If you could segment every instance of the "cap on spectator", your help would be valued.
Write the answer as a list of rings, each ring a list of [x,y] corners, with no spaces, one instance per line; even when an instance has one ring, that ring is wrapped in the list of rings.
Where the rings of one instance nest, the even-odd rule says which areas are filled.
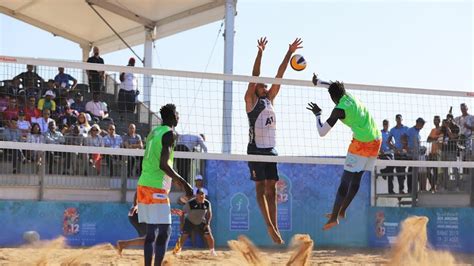
[[[201,188],[199,188],[197,189],[195,194],[197,195],[198,194],[205,194],[204,190]]]
[[[55,93],[51,90],[47,90],[45,94],[44,93],[44,97],[49,96],[51,96],[54,100],[55,96]]]
[[[19,116],[25,116],[25,112],[22,110],[21,109],[18,113]]]
[[[396,114],[395,118],[397,119],[398,118],[402,118],[402,115],[400,114]]]
[[[425,122],[425,120],[423,118],[419,117],[416,121],[416,123],[419,123],[424,124]]]
[[[198,175],[195,177],[195,181],[201,180],[202,182],[203,178],[202,175]]]

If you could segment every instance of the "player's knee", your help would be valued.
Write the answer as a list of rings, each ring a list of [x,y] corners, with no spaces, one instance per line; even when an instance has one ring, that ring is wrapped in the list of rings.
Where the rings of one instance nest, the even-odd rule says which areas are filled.
[[[276,188],[274,187],[269,186],[265,187],[265,196],[268,197],[275,197],[276,193]]]

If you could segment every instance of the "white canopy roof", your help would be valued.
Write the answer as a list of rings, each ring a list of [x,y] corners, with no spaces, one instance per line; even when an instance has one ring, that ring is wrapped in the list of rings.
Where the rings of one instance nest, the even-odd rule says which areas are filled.
[[[172,35],[176,33],[223,19],[225,14],[225,0],[0,0],[0,12],[57,35],[77,43],[83,47],[99,46],[102,53],[112,52],[126,47],[123,43],[94,11],[90,5],[97,10],[130,46],[141,44],[145,42],[146,29],[151,29],[152,39],[157,39]]]

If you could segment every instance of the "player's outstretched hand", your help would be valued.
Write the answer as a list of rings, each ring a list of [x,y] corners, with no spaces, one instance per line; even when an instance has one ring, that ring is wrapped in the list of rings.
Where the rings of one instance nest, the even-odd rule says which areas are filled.
[[[268,39],[267,41],[266,37],[262,37],[258,40],[257,41],[258,45],[257,46],[259,50],[259,51],[263,52],[265,49],[267,42],[268,44]]]
[[[301,38],[296,38],[294,42],[293,43],[289,45],[289,50],[292,54],[293,53],[298,49],[303,48],[303,46],[301,46],[302,42]]]
[[[317,74],[313,73],[313,75],[312,82],[314,86],[317,86],[318,82],[318,78]]]
[[[313,112],[314,115],[320,115],[322,110],[321,109],[316,103],[310,102],[309,104],[308,102],[308,106],[309,107],[305,108]]]

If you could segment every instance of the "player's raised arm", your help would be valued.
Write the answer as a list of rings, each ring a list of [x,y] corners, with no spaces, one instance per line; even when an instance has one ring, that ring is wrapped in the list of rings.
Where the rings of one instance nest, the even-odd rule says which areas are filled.
[[[160,159],[160,169],[162,170],[177,183],[184,189],[187,196],[192,196],[193,194],[192,188],[168,163],[169,158],[171,152],[173,148],[173,144],[175,141],[176,135],[171,130],[163,135],[162,144],[162,149]]]
[[[329,132],[339,119],[343,119],[345,118],[345,114],[344,110],[338,108],[334,108],[330,116],[323,125],[321,121],[321,111],[322,111],[316,103],[310,102],[308,105],[307,109],[313,112],[313,113],[316,117],[317,122],[317,126],[318,132],[321,137],[323,137]]]
[[[266,37],[261,37],[257,42],[258,52],[254,63],[252,72],[252,76],[259,76],[260,74],[261,59],[267,43],[268,43]],[[245,101],[247,106],[247,110],[251,109],[255,103],[256,97],[256,83],[249,83],[248,88],[245,95]]]
[[[290,44],[287,52],[282,62],[279,67],[276,75],[275,78],[282,78],[287,68],[290,59],[292,54],[298,49],[303,48],[302,45],[301,47],[302,42],[301,38],[296,38],[294,42]],[[278,93],[281,85],[281,84],[272,84],[272,85],[268,93],[268,97],[272,102]]]
[[[312,82],[314,86],[319,87],[323,87],[328,89],[330,85],[330,82],[324,81],[318,78],[317,74],[313,73],[313,75]]]

